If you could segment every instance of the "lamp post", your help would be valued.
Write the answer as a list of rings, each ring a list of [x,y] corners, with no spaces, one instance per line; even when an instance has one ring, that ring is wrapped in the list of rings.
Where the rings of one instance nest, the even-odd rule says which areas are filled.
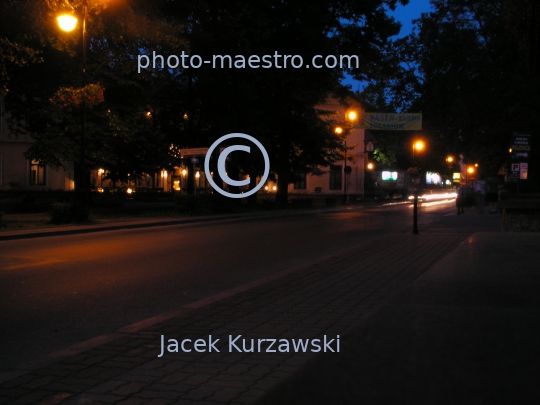
[[[466,186],[469,186],[470,184],[470,175],[473,176],[471,175],[475,172],[475,168],[472,166],[468,166],[466,172]]]
[[[414,195],[413,204],[413,234],[417,235],[419,234],[417,225],[418,209],[418,187],[420,180],[419,176],[419,172],[415,165],[415,150],[421,151],[424,147],[424,142],[420,141],[415,141],[413,144],[413,170],[411,173],[413,185],[414,185],[413,190]]]
[[[86,206],[88,202],[88,192],[87,181],[88,181],[85,164],[85,134],[86,108],[87,108],[85,95],[83,93],[82,102],[83,112],[81,122],[81,135],[80,158],[80,175],[79,173],[80,188],[76,183],[76,190],[84,205]],[[82,67],[83,89],[86,87],[86,37],[87,5],[87,0],[82,1],[83,9],[82,34]],[[67,32],[73,31],[77,24],[77,18],[67,13],[56,18],[61,29]]]

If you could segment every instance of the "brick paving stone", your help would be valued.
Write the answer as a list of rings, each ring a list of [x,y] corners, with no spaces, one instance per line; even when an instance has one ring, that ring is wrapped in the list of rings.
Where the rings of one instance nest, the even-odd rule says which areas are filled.
[[[35,390],[33,391],[18,397],[10,402],[10,403],[15,404],[27,405],[28,404],[34,404],[51,395],[51,391],[41,390]]]
[[[70,393],[62,392],[64,393],[60,393],[52,394],[36,403],[38,404],[36,405],[53,405],[57,404],[61,402],[66,403],[71,398],[72,394]]]
[[[226,387],[233,387],[238,391],[246,387],[246,382],[247,381],[238,379],[239,380],[229,380],[225,381],[221,379],[215,379],[211,380],[204,384],[207,386],[217,388],[215,389]]]
[[[131,397],[124,400],[122,400],[116,403],[115,405],[140,405],[147,404],[149,401],[146,399]]]
[[[173,400],[179,397],[182,393],[177,392],[173,392],[169,386],[166,391],[155,390],[146,388],[139,392],[133,395],[133,397],[138,398],[143,398],[149,400],[158,399],[169,400]]]
[[[203,384],[213,378],[213,375],[209,374],[204,374],[200,373],[198,374],[192,375],[182,382],[186,384],[194,385],[198,385]]]
[[[174,400],[162,398],[155,398],[143,404],[146,405],[168,405],[177,403],[179,403]]]
[[[112,379],[98,385],[88,390],[89,393],[98,394],[104,394],[112,392],[118,388],[124,385],[128,384],[128,382],[121,380]]]
[[[239,393],[237,389],[231,387],[228,387],[217,390],[211,397],[207,398],[214,401],[224,403],[222,402],[228,403],[232,401],[239,396]]]
[[[11,388],[2,389],[2,395],[7,397],[11,399],[19,397],[25,395],[31,391],[30,389],[26,389],[10,387]]]
[[[120,386],[113,390],[111,393],[125,397],[140,391],[144,388],[148,386],[148,383],[134,382],[133,381],[126,384]]]
[[[14,378],[3,383],[2,384],[3,389],[7,389],[11,388],[20,387],[30,383],[35,380],[37,379],[44,378],[49,378],[52,376],[47,376],[39,375],[37,376],[33,374],[26,374],[24,375],[18,376]]]
[[[173,385],[178,383],[183,382],[188,379],[191,375],[190,373],[180,372],[176,372],[168,375],[158,381],[157,382],[165,384],[169,384]]]
[[[58,379],[58,377],[52,376],[38,376],[40,377],[35,377],[27,382],[19,386],[22,388],[33,389],[34,389],[46,386],[52,382]]]

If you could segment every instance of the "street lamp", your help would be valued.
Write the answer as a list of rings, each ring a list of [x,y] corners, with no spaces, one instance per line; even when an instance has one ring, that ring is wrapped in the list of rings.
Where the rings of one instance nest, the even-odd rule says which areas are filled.
[[[414,194],[413,205],[413,231],[412,233],[417,235],[419,234],[417,224],[418,208],[417,210],[418,204],[418,186],[420,178],[419,179],[419,174],[418,170],[415,165],[415,151],[419,151],[423,150],[425,145],[423,141],[418,140],[413,143],[413,167],[411,173],[412,180],[414,185],[413,190]]]
[[[423,150],[424,146],[425,146],[424,142],[419,140],[420,141],[415,141],[413,144],[413,167],[415,167],[415,150],[419,151]]]
[[[470,179],[469,176],[471,176],[475,171],[475,167],[471,166],[468,166],[466,172],[466,184],[468,187],[470,183]]]
[[[345,144],[344,159],[344,176],[345,182],[344,186],[345,198],[345,203],[349,203],[348,184],[348,177],[350,173],[351,168],[347,166],[347,141],[345,137],[344,146]],[[346,113],[346,119],[350,121],[352,127],[353,123],[357,120],[358,116],[357,112],[353,110],[351,110]]]
[[[88,200],[87,192],[88,193],[87,181],[88,181],[85,165],[85,132],[86,110],[86,98],[84,93],[82,98],[83,112],[81,123],[81,137],[80,160],[80,174],[79,179],[82,190],[82,202],[86,207]],[[86,35],[87,7],[87,0],[82,0],[83,10],[82,35],[82,57],[83,89],[86,85]],[[64,14],[57,17],[57,19],[60,29],[67,32],[74,30],[77,24],[77,18],[69,14]],[[76,183],[76,189],[79,193],[79,187]]]

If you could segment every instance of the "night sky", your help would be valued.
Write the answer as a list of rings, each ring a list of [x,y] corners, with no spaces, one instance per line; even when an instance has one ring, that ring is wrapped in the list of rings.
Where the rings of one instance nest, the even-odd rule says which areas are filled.
[[[430,0],[410,0],[407,6],[398,5],[395,11],[389,11],[389,14],[402,24],[400,34],[395,38],[399,38],[408,35],[412,30],[413,25],[412,21],[419,18],[421,14],[431,11]],[[362,87],[362,82],[357,81],[349,77],[343,80],[343,84],[352,85],[352,90],[355,91]]]

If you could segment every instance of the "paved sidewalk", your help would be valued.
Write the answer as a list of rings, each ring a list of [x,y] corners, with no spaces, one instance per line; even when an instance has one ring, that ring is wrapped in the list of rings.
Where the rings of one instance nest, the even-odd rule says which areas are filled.
[[[56,361],[0,384],[0,404],[250,404],[260,400],[274,388],[263,403],[362,403],[355,398],[359,378],[349,370],[360,370],[371,385],[360,385],[373,394],[371,403],[405,403],[394,397],[391,402],[377,400],[377,394],[386,399],[386,373],[392,377],[412,372],[399,364],[403,357],[447,369],[444,363],[429,364],[433,349],[422,358],[422,350],[408,351],[410,347],[400,341],[404,325],[414,325],[405,343],[417,340],[415,325],[424,326],[418,339],[421,343],[432,333],[423,316],[409,317],[403,312],[387,316],[388,309],[397,306],[392,299],[428,270],[443,265],[448,266],[446,271],[450,276],[463,265],[455,255],[446,256],[477,239],[471,232],[480,229],[497,230],[499,218],[470,215],[465,219],[449,216],[437,223],[420,229],[420,235],[397,233],[376,236],[367,244],[290,273],[274,280],[213,303],[188,305],[172,318],[149,326],[137,325],[118,331],[114,338],[85,351],[60,357]],[[249,348],[253,339],[284,339],[335,339],[329,347],[337,351],[337,336],[340,336],[340,353],[310,353],[265,353],[268,343],[262,342],[262,353],[243,351],[242,338]],[[216,346],[221,352],[166,353],[160,358],[162,334],[167,339],[220,339]],[[398,361],[378,370],[376,364],[365,361],[370,356],[369,343],[380,342],[376,350],[385,360],[394,355]],[[482,241],[466,257],[479,259],[493,247]],[[452,347],[455,336],[447,333],[440,336],[435,348]],[[241,351],[228,349],[228,335],[243,335],[236,341]],[[444,295],[450,303],[460,299],[461,289],[454,289]],[[496,251],[504,252],[496,237],[504,234],[491,233]],[[427,291],[436,291],[441,282],[437,278]],[[374,324],[391,325],[381,332],[381,327],[370,327]],[[417,286],[407,293],[414,299]],[[470,356],[486,355],[472,350]],[[374,370],[379,378],[368,378]],[[393,329],[393,324],[402,325],[401,329]],[[423,386],[420,379],[415,386]]]
[[[344,351],[337,356],[318,356],[292,378],[277,387],[257,404],[530,404],[540,402],[540,282],[539,259],[540,233],[477,233],[467,239],[455,250],[425,273],[420,278],[363,325],[352,332],[343,342]]]

